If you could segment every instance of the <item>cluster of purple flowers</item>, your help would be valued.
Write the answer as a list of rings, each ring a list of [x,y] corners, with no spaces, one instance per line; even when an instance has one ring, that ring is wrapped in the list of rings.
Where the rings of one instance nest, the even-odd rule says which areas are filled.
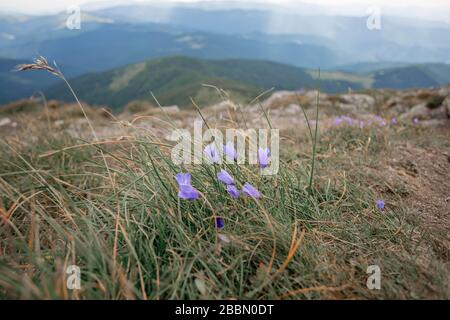
[[[213,142],[204,148],[204,152],[208,160],[213,164],[220,163],[221,157],[221,152],[218,151],[216,143]],[[229,141],[224,145],[222,145],[223,153],[228,160],[233,161],[237,161],[238,157],[238,153],[236,151],[234,147],[233,142]],[[258,148],[258,159],[260,168],[265,168],[269,165],[270,161],[270,150],[267,148]]]
[[[228,193],[233,199],[237,199],[241,194],[254,199],[259,199],[261,196],[260,192],[252,185],[247,182],[242,186],[241,191],[237,188],[233,177],[225,170],[221,169],[217,174],[217,179],[224,184]],[[191,173],[178,173],[175,177],[179,188],[178,197],[185,200],[197,200],[200,196],[200,192],[191,185]],[[213,143],[205,147],[204,151],[210,161],[214,164],[219,163],[220,155],[214,143]],[[270,150],[266,148],[267,149],[260,148],[258,151],[259,168],[264,168],[268,166],[270,162]],[[226,157],[236,162],[238,155],[232,142],[229,142],[223,146],[223,151]],[[214,224],[216,229],[220,230],[224,228],[225,224],[223,217],[215,217],[215,221]]]
[[[388,125],[388,122],[384,119],[378,116],[374,116],[373,119],[369,119],[365,121],[352,118],[348,116],[339,116],[334,119],[333,122],[334,125],[337,126],[343,123],[347,124],[348,125],[353,126],[357,125],[358,127],[362,129],[366,127],[376,123],[378,126],[382,127]],[[390,124],[394,125],[398,123],[396,118],[395,117],[391,119]]]
[[[226,187],[227,191],[233,199],[237,199],[241,193],[247,196],[257,199],[261,196],[258,190],[249,183],[248,182],[244,184],[240,192],[235,185],[234,180],[230,174],[226,171],[222,169],[217,175],[218,180],[223,183]]]
[[[245,183],[240,192],[235,185],[234,180],[230,174],[226,171],[222,169],[217,175],[218,180],[223,183],[226,187],[227,191],[233,199],[237,199],[241,193],[249,197],[256,199],[260,198],[261,196],[260,192],[253,186],[249,182]],[[191,185],[191,177],[190,173],[178,173],[175,177],[179,187],[178,196],[179,198],[187,200],[196,200],[200,197],[200,192]]]
[[[339,116],[333,119],[332,125],[337,126],[342,124],[346,124],[350,126],[359,126],[359,128],[363,129],[368,126],[376,124],[380,127],[383,127],[389,125],[393,126],[399,123],[398,118],[394,117],[389,120],[387,120],[379,116],[375,116],[371,119],[365,120],[359,120],[345,115],[343,116]],[[412,120],[413,124],[419,124],[419,119],[415,117]]]

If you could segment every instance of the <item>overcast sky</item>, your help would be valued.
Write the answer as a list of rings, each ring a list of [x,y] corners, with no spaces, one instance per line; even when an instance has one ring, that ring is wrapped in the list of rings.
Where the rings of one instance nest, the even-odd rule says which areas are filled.
[[[367,7],[375,5],[381,7],[383,11],[405,16],[411,15],[416,16],[423,16],[423,18],[428,18],[437,17],[441,20],[445,20],[450,21],[450,0],[242,0],[233,2],[244,3],[263,2],[275,4],[281,7],[303,3],[325,5],[330,13],[352,14],[359,13],[363,13]],[[114,3],[129,3],[132,1],[118,0],[12,0],[0,0],[0,11],[12,11],[35,14],[65,11],[70,5],[86,5]],[[194,2],[198,0],[134,0],[134,2],[150,3],[165,2]],[[224,0],[203,0],[203,2],[216,2]]]

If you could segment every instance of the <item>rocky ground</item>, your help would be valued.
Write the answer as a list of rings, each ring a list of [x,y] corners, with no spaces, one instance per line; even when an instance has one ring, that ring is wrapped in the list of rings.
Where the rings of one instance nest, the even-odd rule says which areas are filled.
[[[450,86],[441,88],[399,91],[389,90],[370,90],[363,92],[334,95],[320,94],[319,103],[319,117],[322,129],[344,122],[350,125],[362,126],[376,124],[380,126],[396,124],[413,124],[423,127],[448,127],[450,116]],[[273,127],[282,129],[295,128],[306,124],[302,108],[313,118],[317,97],[317,91],[281,91],[268,93],[249,104],[240,104],[227,100],[225,95],[221,95],[223,101],[213,106],[202,106],[202,115],[208,120],[216,122],[241,121],[256,128],[265,126],[267,122],[263,110],[267,113]],[[129,104],[122,113],[113,115],[107,108],[85,106],[90,119],[94,122],[98,137],[111,138],[136,133],[136,128],[159,131],[164,129],[163,123],[169,116],[175,127],[190,127],[196,119],[200,119],[199,113],[194,110],[181,110],[176,106],[158,108],[147,102],[136,101]],[[17,133],[34,125],[38,126],[43,123],[53,128],[63,130],[82,136],[86,133],[87,122],[76,104],[61,103],[57,101],[23,100],[3,106],[0,110],[0,132],[3,137]]]

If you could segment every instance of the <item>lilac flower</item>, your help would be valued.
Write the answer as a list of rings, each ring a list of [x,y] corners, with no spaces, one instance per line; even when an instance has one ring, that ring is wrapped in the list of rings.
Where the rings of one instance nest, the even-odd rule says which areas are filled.
[[[258,152],[259,164],[261,168],[264,168],[268,166],[270,161],[270,151],[268,148],[262,149],[263,148],[259,148]]]
[[[190,173],[180,173],[175,176],[175,178],[179,187],[178,197],[182,199],[190,200],[194,200],[198,199],[200,195],[198,190],[191,186],[191,177]]]
[[[383,118],[381,116],[377,115],[374,116],[375,121],[379,122],[383,121]]]
[[[227,191],[233,199],[237,199],[239,197],[240,193],[236,187],[237,186],[231,185],[227,185]]]
[[[234,180],[228,172],[222,169],[217,175],[217,176],[219,180],[220,181],[226,185],[227,192],[229,193],[231,197],[235,199],[239,197],[240,193],[237,189],[234,184]]]
[[[361,121],[360,119],[359,124],[360,129],[363,129],[365,127],[365,123],[362,119]]]
[[[224,219],[221,217],[216,217],[215,220],[215,228],[218,229],[223,229],[225,225]]]
[[[420,123],[419,122],[419,119],[416,117],[413,118],[413,123],[416,124]]]
[[[336,117],[338,118],[335,118],[333,123],[335,124],[333,125],[337,125],[342,124],[340,123],[344,120],[340,117]]]
[[[222,169],[217,175],[217,177],[219,180],[220,181],[226,185],[233,185],[234,183],[234,181],[230,174],[226,171]]]
[[[354,119],[353,119],[350,117],[345,116],[344,118],[347,123],[351,126],[355,125],[354,124]]]
[[[396,116],[395,118],[394,116],[391,120],[391,124],[394,125],[398,123]]]
[[[227,144],[223,146],[223,150],[226,156],[230,161],[234,161],[237,160],[238,155],[237,154],[236,150],[235,150],[233,142],[230,141],[226,143]]]
[[[198,190],[197,190],[193,187],[190,185],[180,185],[179,188],[178,197],[182,199],[189,200],[194,200],[198,199],[200,195]]]
[[[180,173],[178,173],[175,177],[176,180],[179,186],[184,185],[191,185],[191,177],[190,173],[184,173],[186,174]]]
[[[377,200],[376,202],[376,206],[379,210],[383,211],[381,210],[384,210],[385,206],[385,202],[382,200]]]
[[[214,142],[205,147],[204,152],[208,159],[210,161],[214,164],[215,163],[219,163],[220,161],[219,153],[217,152],[216,147]]]
[[[260,198],[260,194],[259,191],[250,184],[249,183],[245,183],[242,189],[242,192],[248,196],[254,198]]]

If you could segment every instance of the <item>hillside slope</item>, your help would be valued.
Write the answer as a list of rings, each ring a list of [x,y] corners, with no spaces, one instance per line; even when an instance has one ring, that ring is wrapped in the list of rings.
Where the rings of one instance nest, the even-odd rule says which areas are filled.
[[[381,70],[374,72],[372,76],[374,80],[373,85],[374,88],[383,88],[400,89],[417,88],[430,87],[449,84],[450,82],[450,65],[446,64],[421,64],[419,65],[413,65],[396,68]]]
[[[151,91],[155,94],[161,104],[168,105],[176,104],[182,107],[191,106],[190,97],[194,98],[201,106],[214,102],[219,98],[214,89],[203,87],[203,84],[213,85],[230,92],[233,97],[238,100],[250,100],[266,89],[274,87],[279,90],[293,90],[305,88],[313,88],[317,85],[317,81],[303,69],[295,67],[272,62],[249,60],[203,60],[181,57],[169,57],[135,64],[101,73],[93,73],[74,78],[71,83],[81,99],[92,104],[98,104],[107,105],[114,109],[119,109],[132,100],[152,100]],[[325,80],[320,83],[323,90],[329,92],[345,91],[350,87],[354,89],[360,89],[361,85],[343,81]],[[47,94],[51,98],[66,100],[73,99],[62,84],[47,90]]]

